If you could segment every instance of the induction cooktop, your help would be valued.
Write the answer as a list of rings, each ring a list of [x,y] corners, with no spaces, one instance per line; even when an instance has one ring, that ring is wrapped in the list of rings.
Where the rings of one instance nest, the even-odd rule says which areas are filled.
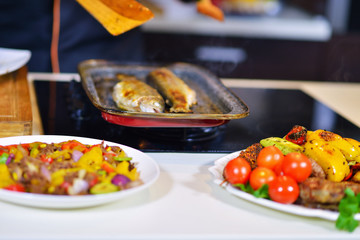
[[[64,135],[88,137],[120,143],[147,152],[211,152],[226,153],[240,150],[264,138],[272,136],[283,136],[295,125],[301,125],[311,130],[322,129],[328,130],[350,138],[360,139],[360,129],[356,126],[323,104],[299,90],[250,88],[229,88],[232,92],[239,96],[250,108],[250,115],[245,118],[230,121],[226,124],[218,127],[196,128],[146,128],[126,127],[109,123],[102,118],[99,110],[92,105],[79,82],[75,81],[63,82],[35,80],[34,84],[44,131],[48,135]]]

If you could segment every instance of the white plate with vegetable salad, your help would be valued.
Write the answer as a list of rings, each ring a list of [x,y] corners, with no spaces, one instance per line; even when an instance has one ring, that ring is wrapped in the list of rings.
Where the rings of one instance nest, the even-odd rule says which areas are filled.
[[[44,135],[34,135],[30,136],[23,136],[0,138],[0,200],[11,203],[33,207],[60,209],[91,207],[117,201],[139,192],[147,188],[155,182],[159,176],[159,166],[151,157],[136,149],[121,144],[95,139],[81,137]]]
[[[284,212],[300,216],[309,217],[316,217],[332,221],[336,221],[340,213],[332,211],[320,209],[315,209],[304,207],[299,205],[291,204],[283,204],[279,203],[266,199],[262,198],[258,198],[253,195],[243,191],[239,189],[224,181],[223,175],[223,171],[227,163],[231,160],[239,156],[240,151],[237,151],[221,158],[215,161],[213,166],[210,167],[209,170],[214,177],[214,183],[218,185],[223,187],[226,191],[240,198],[259,205]],[[353,218],[360,221],[360,214],[356,214]]]

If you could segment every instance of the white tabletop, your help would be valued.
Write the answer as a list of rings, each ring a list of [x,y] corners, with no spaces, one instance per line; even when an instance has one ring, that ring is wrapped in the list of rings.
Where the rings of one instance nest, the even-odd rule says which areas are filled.
[[[343,232],[336,230],[334,222],[315,218],[301,217],[281,212],[251,203],[231,195],[213,182],[213,178],[208,169],[215,160],[227,154],[179,153],[172,152],[168,153],[147,153],[159,164],[161,171],[159,179],[149,188],[120,201],[92,208],[65,210],[37,209],[0,202],[0,239],[152,239],[308,239],[360,239],[360,228],[352,233]],[[336,107],[336,101],[331,99],[334,89],[348,89],[347,93],[343,92],[345,100],[341,100],[343,115],[351,114],[357,117],[359,113],[353,101],[359,102],[359,94],[355,90],[359,90],[360,84],[330,84],[284,81],[240,80],[224,79],[227,86],[294,88],[301,89],[308,93],[313,94],[331,107]],[[36,79],[40,79],[42,75],[36,75]],[[356,123],[360,126],[358,117]]]
[[[161,172],[158,181],[148,189],[121,201],[93,208],[70,210],[54,210],[29,208],[0,202],[0,239],[145,239],[306,239],[360,239],[360,229],[350,234],[336,230],[334,222],[313,218],[300,217],[280,212],[250,203],[231,195],[219,186],[212,182],[213,178],[208,169],[216,159],[225,154],[218,154],[152,153],[148,153],[160,164]]]

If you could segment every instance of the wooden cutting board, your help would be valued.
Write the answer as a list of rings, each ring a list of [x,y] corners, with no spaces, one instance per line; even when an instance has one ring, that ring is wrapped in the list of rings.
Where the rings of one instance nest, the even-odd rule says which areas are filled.
[[[31,135],[32,131],[32,111],[30,98],[29,87],[27,79],[27,67],[23,67],[18,70],[4,75],[0,75],[0,137],[16,136],[21,135]]]

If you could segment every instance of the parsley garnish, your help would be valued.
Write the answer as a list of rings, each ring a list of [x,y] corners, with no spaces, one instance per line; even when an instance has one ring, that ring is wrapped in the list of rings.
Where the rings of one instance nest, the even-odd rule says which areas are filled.
[[[356,196],[354,192],[349,188],[348,187],[345,191],[345,197],[340,201],[339,208],[339,215],[336,221],[336,228],[340,230],[344,230],[346,231],[353,232],[359,224],[359,222],[354,219],[355,214],[359,213],[360,193]]]
[[[268,184],[266,184],[262,185],[259,189],[255,190],[251,187],[249,183],[245,184],[235,184],[232,186],[239,188],[243,191],[253,195],[258,198],[263,198],[270,199],[268,192]]]

